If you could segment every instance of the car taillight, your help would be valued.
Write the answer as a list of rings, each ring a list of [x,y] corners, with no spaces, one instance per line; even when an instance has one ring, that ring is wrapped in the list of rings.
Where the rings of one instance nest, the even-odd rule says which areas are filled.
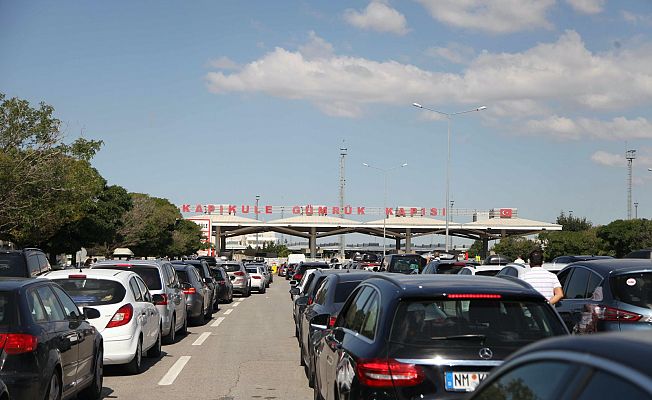
[[[358,378],[361,384],[369,387],[389,387],[396,386],[400,387],[413,386],[420,384],[425,379],[425,374],[421,368],[413,364],[407,364],[401,363],[393,359],[370,359],[368,360],[360,360],[357,364],[357,372]]]
[[[334,325],[337,319],[337,317],[335,316],[330,316],[328,320],[328,325],[327,323],[328,328],[332,328]]]
[[[298,281],[302,279],[303,275],[301,274],[297,274],[299,273],[295,274],[294,273],[293,279]]]
[[[28,334],[18,334],[10,333],[8,334],[0,334],[0,350],[4,350],[5,354],[12,355],[27,353],[36,350],[38,343],[38,337]]]
[[[251,275],[253,279],[261,279],[261,277],[256,275]]]
[[[131,267],[134,265],[130,264],[126,264],[122,263],[124,264],[116,264],[117,267]]]
[[[162,300],[154,303],[156,305],[168,305],[168,299],[167,294],[164,293],[159,295],[162,297]]]
[[[606,321],[630,322],[634,322],[639,321],[642,317],[642,315],[627,311],[607,306],[596,305],[593,309],[593,313],[598,319]]]
[[[74,274],[67,277],[70,279],[86,279],[86,275],[80,274]]]
[[[125,304],[117,310],[113,317],[107,325],[106,328],[110,328],[122,326],[127,324],[131,321],[133,314],[133,308],[131,304]]]
[[[309,296],[307,301],[307,305],[311,305],[313,302],[313,297],[311,296]]]
[[[218,284],[221,285],[225,285],[225,281],[218,281]]]
[[[244,272],[240,271],[238,271],[234,272],[234,275],[237,276],[243,276],[245,275]]]
[[[500,299],[502,296],[499,294],[494,294],[472,293],[464,293],[462,294],[454,293],[452,294],[446,294],[447,298],[452,299]]]
[[[193,287],[183,290],[184,294],[196,294],[196,289]]]

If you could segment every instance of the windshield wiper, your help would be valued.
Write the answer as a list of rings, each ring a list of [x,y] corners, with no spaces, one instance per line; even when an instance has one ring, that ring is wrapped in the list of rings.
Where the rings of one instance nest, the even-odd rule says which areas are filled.
[[[443,336],[439,336],[431,337],[431,340],[477,340],[481,341],[482,344],[486,338],[486,335],[482,334],[467,334],[465,335],[459,335]]]

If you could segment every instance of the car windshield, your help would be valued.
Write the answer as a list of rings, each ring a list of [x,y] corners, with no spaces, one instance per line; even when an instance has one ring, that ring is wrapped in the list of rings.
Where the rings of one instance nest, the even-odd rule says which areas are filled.
[[[638,273],[633,273],[617,275],[611,278],[611,287],[616,300],[632,305],[645,308],[652,309],[652,272],[642,272]]]
[[[477,341],[484,345],[522,346],[537,340],[557,335],[564,334],[564,329],[551,308],[542,301],[496,300],[479,299],[463,300],[409,300],[400,302],[395,315],[391,332],[391,342],[414,346],[445,347],[454,341],[456,345],[478,345]]]
[[[177,273],[178,278],[181,283],[190,283],[190,280],[187,271],[179,269],[175,269],[176,275]]]
[[[54,279],[70,296],[78,306],[93,306],[113,304],[123,301],[126,293],[125,289],[121,283],[115,281],[102,279],[67,279]]]
[[[147,286],[151,290],[161,290],[162,288],[161,280],[158,268],[154,267],[134,265],[108,265],[104,264],[93,268],[108,269],[128,270],[137,273],[143,280]]]
[[[344,303],[348,297],[362,281],[350,281],[348,282],[341,282],[336,285],[335,293],[334,298],[334,303]]]
[[[8,327],[14,326],[16,325],[15,318],[16,306],[16,302],[12,300],[14,295],[10,292],[0,292],[0,329],[4,330]]]
[[[224,267],[227,272],[232,272],[239,271],[241,267],[240,266],[239,264],[223,264],[222,266]]]
[[[0,253],[0,276],[10,277],[19,276],[25,276],[26,272],[26,269],[24,257],[19,253]]]

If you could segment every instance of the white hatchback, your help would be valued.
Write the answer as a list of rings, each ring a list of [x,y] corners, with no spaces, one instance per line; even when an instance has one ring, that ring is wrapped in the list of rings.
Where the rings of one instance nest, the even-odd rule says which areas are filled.
[[[162,336],[160,314],[147,287],[139,275],[131,271],[103,269],[84,269],[82,270],[64,270],[45,273],[42,277],[56,281],[70,296],[79,307],[90,306],[100,311],[101,317],[88,321],[102,334],[104,346],[104,364],[124,364],[128,373],[137,374],[142,371],[142,355],[146,350],[149,357],[160,357]]]
[[[468,275],[489,276],[493,276],[497,275],[499,271],[503,268],[503,266],[495,265],[480,265],[474,267],[466,266],[461,269],[457,274],[464,275]]]

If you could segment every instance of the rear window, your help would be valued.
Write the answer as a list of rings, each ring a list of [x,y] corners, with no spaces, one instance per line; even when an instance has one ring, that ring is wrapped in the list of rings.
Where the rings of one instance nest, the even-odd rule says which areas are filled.
[[[204,270],[203,266],[199,265],[193,265],[198,272],[199,274],[202,278],[206,278],[205,274],[205,270]]]
[[[458,272],[465,266],[461,265],[450,264],[442,263],[444,264],[439,264],[437,267],[437,273],[440,274],[458,274]]]
[[[162,290],[161,279],[159,269],[155,267],[142,266],[134,265],[129,266],[107,265],[102,265],[93,268],[107,269],[128,270],[137,273],[143,280],[147,286],[149,290]]]
[[[56,279],[55,281],[63,288],[78,306],[93,306],[113,304],[123,301],[126,293],[125,288],[118,282],[100,279]]]
[[[499,270],[476,270],[475,275],[484,276],[495,276],[498,274]]]
[[[344,303],[348,297],[362,281],[351,281],[349,282],[341,282],[336,285],[335,295],[334,299],[334,303]]]
[[[479,299],[465,300],[444,300],[425,300],[403,301],[399,304],[394,318],[391,335],[392,342],[408,345],[437,347],[456,346],[468,346],[476,348],[480,345],[487,346],[507,346],[519,348],[537,340],[566,333],[550,307],[542,301],[496,300]]]
[[[258,271],[256,267],[246,267],[246,271],[249,273],[258,273]]]
[[[611,277],[611,286],[616,300],[632,305],[645,308],[652,309],[652,272],[635,273],[618,275]]]
[[[185,283],[190,283],[190,281],[187,272],[184,270],[175,269],[175,271],[178,277],[180,282]]]
[[[233,272],[241,270],[239,269],[241,268],[239,264],[223,264],[223,266],[227,272]]]
[[[389,272],[402,273],[406,274],[417,273],[421,272],[425,260],[419,256],[414,256],[410,257],[393,257],[389,266]]]
[[[16,302],[12,300],[15,295],[11,292],[0,292],[0,327],[7,327],[16,325],[15,314],[16,310],[15,308]]]
[[[25,260],[21,253],[0,253],[0,276],[11,277],[23,277],[27,276],[26,271]]]

